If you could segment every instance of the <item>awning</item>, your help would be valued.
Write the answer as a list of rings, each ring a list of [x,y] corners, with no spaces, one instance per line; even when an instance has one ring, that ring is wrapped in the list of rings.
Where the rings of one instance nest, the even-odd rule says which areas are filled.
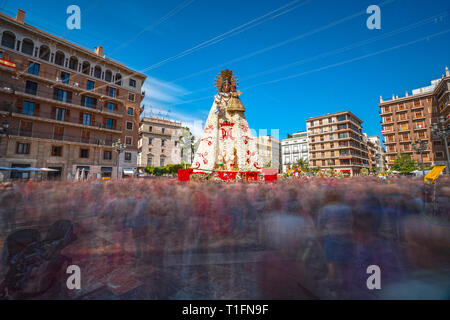
[[[123,173],[127,175],[131,175],[135,173],[134,172],[132,169],[123,169]]]

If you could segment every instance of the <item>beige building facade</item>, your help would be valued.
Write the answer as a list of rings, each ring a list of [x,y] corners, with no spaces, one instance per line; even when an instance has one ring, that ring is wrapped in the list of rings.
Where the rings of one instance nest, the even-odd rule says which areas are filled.
[[[65,179],[73,176],[84,169],[85,174],[95,178],[114,177],[117,169],[117,154],[111,145],[119,139],[127,146],[121,154],[120,171],[125,168],[136,169],[139,120],[142,111],[140,104],[145,95],[141,90],[146,76],[104,56],[102,46],[97,47],[95,53],[45,32],[25,23],[25,12],[19,10],[16,19],[0,13],[0,121],[8,123],[8,130],[0,139],[0,167],[24,167],[47,168],[58,170],[47,174],[51,178]],[[34,172],[11,172],[9,178],[29,178]]]
[[[142,172],[142,169],[148,166],[159,167],[165,166],[169,164],[177,164],[181,163],[181,152],[180,139],[179,139],[182,123],[180,122],[154,117],[145,117],[141,119],[139,131],[138,154],[138,167]]]

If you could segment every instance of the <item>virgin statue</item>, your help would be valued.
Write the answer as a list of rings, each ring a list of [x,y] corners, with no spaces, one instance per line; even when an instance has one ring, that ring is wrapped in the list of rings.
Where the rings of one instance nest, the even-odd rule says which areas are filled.
[[[236,91],[238,84],[238,80],[233,76],[233,71],[228,69],[220,72],[216,79],[216,88],[218,92],[215,96],[198,148],[195,155],[193,164],[194,172],[203,171],[237,171],[242,172],[259,171],[261,168],[259,164],[256,139],[252,136],[246,119],[244,114],[245,109],[239,97],[242,93]]]

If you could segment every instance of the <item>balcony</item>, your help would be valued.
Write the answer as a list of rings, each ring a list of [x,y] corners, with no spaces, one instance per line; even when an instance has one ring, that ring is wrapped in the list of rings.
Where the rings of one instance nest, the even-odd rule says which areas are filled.
[[[55,140],[60,141],[72,143],[78,143],[91,145],[102,146],[112,146],[113,141],[111,140],[91,138],[84,138],[80,136],[79,137],[67,135],[66,134],[60,135],[56,135],[51,132],[41,132],[34,130],[30,131],[20,130],[20,128],[10,128],[8,134],[11,136],[29,137],[30,138],[50,140],[55,141]]]
[[[25,99],[29,99],[32,101],[40,100],[38,101],[46,102],[52,105],[57,105],[63,107],[71,107],[89,112],[93,112],[110,115],[116,117],[122,118],[123,114],[116,111],[111,111],[106,108],[102,106],[98,106],[94,105],[91,107],[84,106],[80,104],[75,104],[72,99],[68,98],[64,101],[60,100],[52,94],[39,92],[39,90],[35,93],[25,89],[20,90],[16,90],[9,84],[5,84],[4,82],[0,82],[0,92],[6,92],[4,93],[14,94],[21,97]]]
[[[28,73],[28,66],[22,64],[17,66],[17,70],[25,70],[18,73],[24,77],[32,79],[44,81],[49,84],[67,89],[74,90],[80,93],[84,93],[91,94],[100,98],[107,100],[112,100],[115,102],[123,104],[125,99],[121,100],[114,97],[110,97],[107,91],[109,86],[113,87],[113,83],[112,83],[96,78],[95,79],[96,82],[101,81],[105,83],[92,90],[82,87],[82,83],[90,76],[82,74],[70,69],[62,69],[71,76],[67,79],[63,79],[61,76],[61,70],[54,70],[57,72],[47,72],[39,70],[38,74]],[[73,80],[74,76],[80,77],[80,81]],[[101,87],[104,90],[100,90]]]
[[[111,127],[103,123],[99,122],[93,122],[89,125],[84,124],[81,120],[81,123],[79,119],[75,119],[73,116],[71,117],[66,114],[61,119],[57,119],[56,115],[50,112],[38,111],[36,110],[31,113],[23,113],[22,110],[15,106],[4,105],[0,105],[0,111],[8,112],[15,116],[29,119],[40,120],[60,124],[72,125],[78,127],[84,127],[104,131],[108,131],[114,133],[121,133],[123,128],[115,126]]]

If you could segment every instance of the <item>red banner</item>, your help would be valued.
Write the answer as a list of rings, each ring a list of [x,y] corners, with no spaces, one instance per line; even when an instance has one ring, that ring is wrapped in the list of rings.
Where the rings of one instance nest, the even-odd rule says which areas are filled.
[[[258,181],[258,172],[256,171],[248,171],[250,172],[245,172],[246,180],[247,181]]]

